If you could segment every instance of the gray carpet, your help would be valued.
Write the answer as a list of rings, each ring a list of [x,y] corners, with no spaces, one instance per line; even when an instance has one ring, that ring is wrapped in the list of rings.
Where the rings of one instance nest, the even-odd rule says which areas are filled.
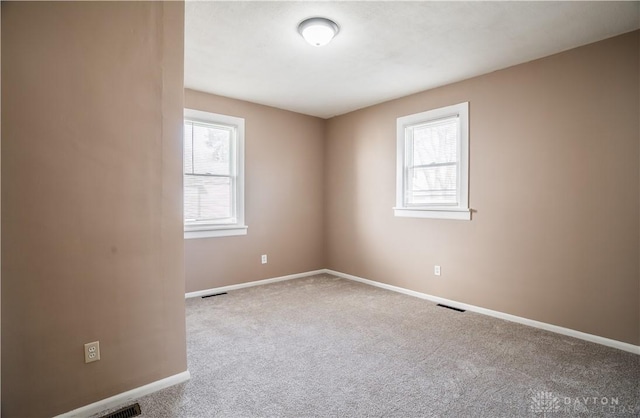
[[[234,291],[220,296],[187,300],[188,365],[192,377],[190,381],[139,399],[144,417],[488,417],[640,416],[640,356],[565,336],[469,312],[461,313],[437,306],[431,302],[326,275],[311,277]]]

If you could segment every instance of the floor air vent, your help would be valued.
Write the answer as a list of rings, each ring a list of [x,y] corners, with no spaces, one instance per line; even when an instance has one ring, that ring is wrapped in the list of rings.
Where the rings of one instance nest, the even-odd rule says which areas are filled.
[[[221,292],[223,293],[219,293],[208,295],[202,296],[202,298],[207,298],[216,296],[225,295],[228,293],[226,292]]]
[[[129,418],[141,415],[141,409],[139,404],[135,402],[135,404],[118,410],[111,413],[102,417],[103,418]]]
[[[466,312],[464,311],[466,310],[457,308],[442,304],[437,304],[437,306],[442,307],[453,310],[459,312]]]

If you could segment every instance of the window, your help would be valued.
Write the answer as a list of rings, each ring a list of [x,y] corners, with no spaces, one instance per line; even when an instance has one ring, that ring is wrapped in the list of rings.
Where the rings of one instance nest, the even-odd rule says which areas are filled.
[[[185,238],[203,238],[246,234],[247,228],[244,223],[244,119],[194,110],[185,109],[184,128],[184,157],[183,161],[184,179],[184,224]]]
[[[470,211],[468,205],[468,102],[402,117],[397,119],[397,175],[395,216],[450,219],[470,220]]]

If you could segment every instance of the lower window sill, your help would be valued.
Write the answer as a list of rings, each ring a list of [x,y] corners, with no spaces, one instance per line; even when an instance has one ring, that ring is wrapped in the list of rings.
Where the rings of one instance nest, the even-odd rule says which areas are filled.
[[[419,209],[397,208],[393,208],[395,217],[405,217],[424,218],[439,219],[462,220],[471,220],[471,210],[467,209]]]
[[[184,230],[184,239],[191,239],[206,238],[219,237],[234,236],[247,235],[248,226],[235,226],[228,226],[212,227],[213,229],[202,229]]]

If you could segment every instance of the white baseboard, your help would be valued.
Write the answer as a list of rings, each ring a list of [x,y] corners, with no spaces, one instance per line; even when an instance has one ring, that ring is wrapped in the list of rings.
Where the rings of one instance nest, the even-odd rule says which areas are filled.
[[[119,394],[57,416],[56,418],[81,417],[87,417],[118,406],[126,404],[141,397],[166,388],[190,380],[190,374],[188,370],[183,372],[148,384]]]
[[[226,286],[185,293],[185,299],[205,296],[249,287],[258,286],[283,281],[301,278],[319,274],[323,274],[327,271],[323,269],[317,270],[283,276],[261,280]]]
[[[611,347],[632,353],[640,355],[640,346],[578,331],[521,317],[463,303],[395,286],[374,281],[328,269],[326,269],[322,272],[337,276],[346,279],[393,291],[443,304],[457,308],[467,310],[485,315],[542,329],[564,335]]]

